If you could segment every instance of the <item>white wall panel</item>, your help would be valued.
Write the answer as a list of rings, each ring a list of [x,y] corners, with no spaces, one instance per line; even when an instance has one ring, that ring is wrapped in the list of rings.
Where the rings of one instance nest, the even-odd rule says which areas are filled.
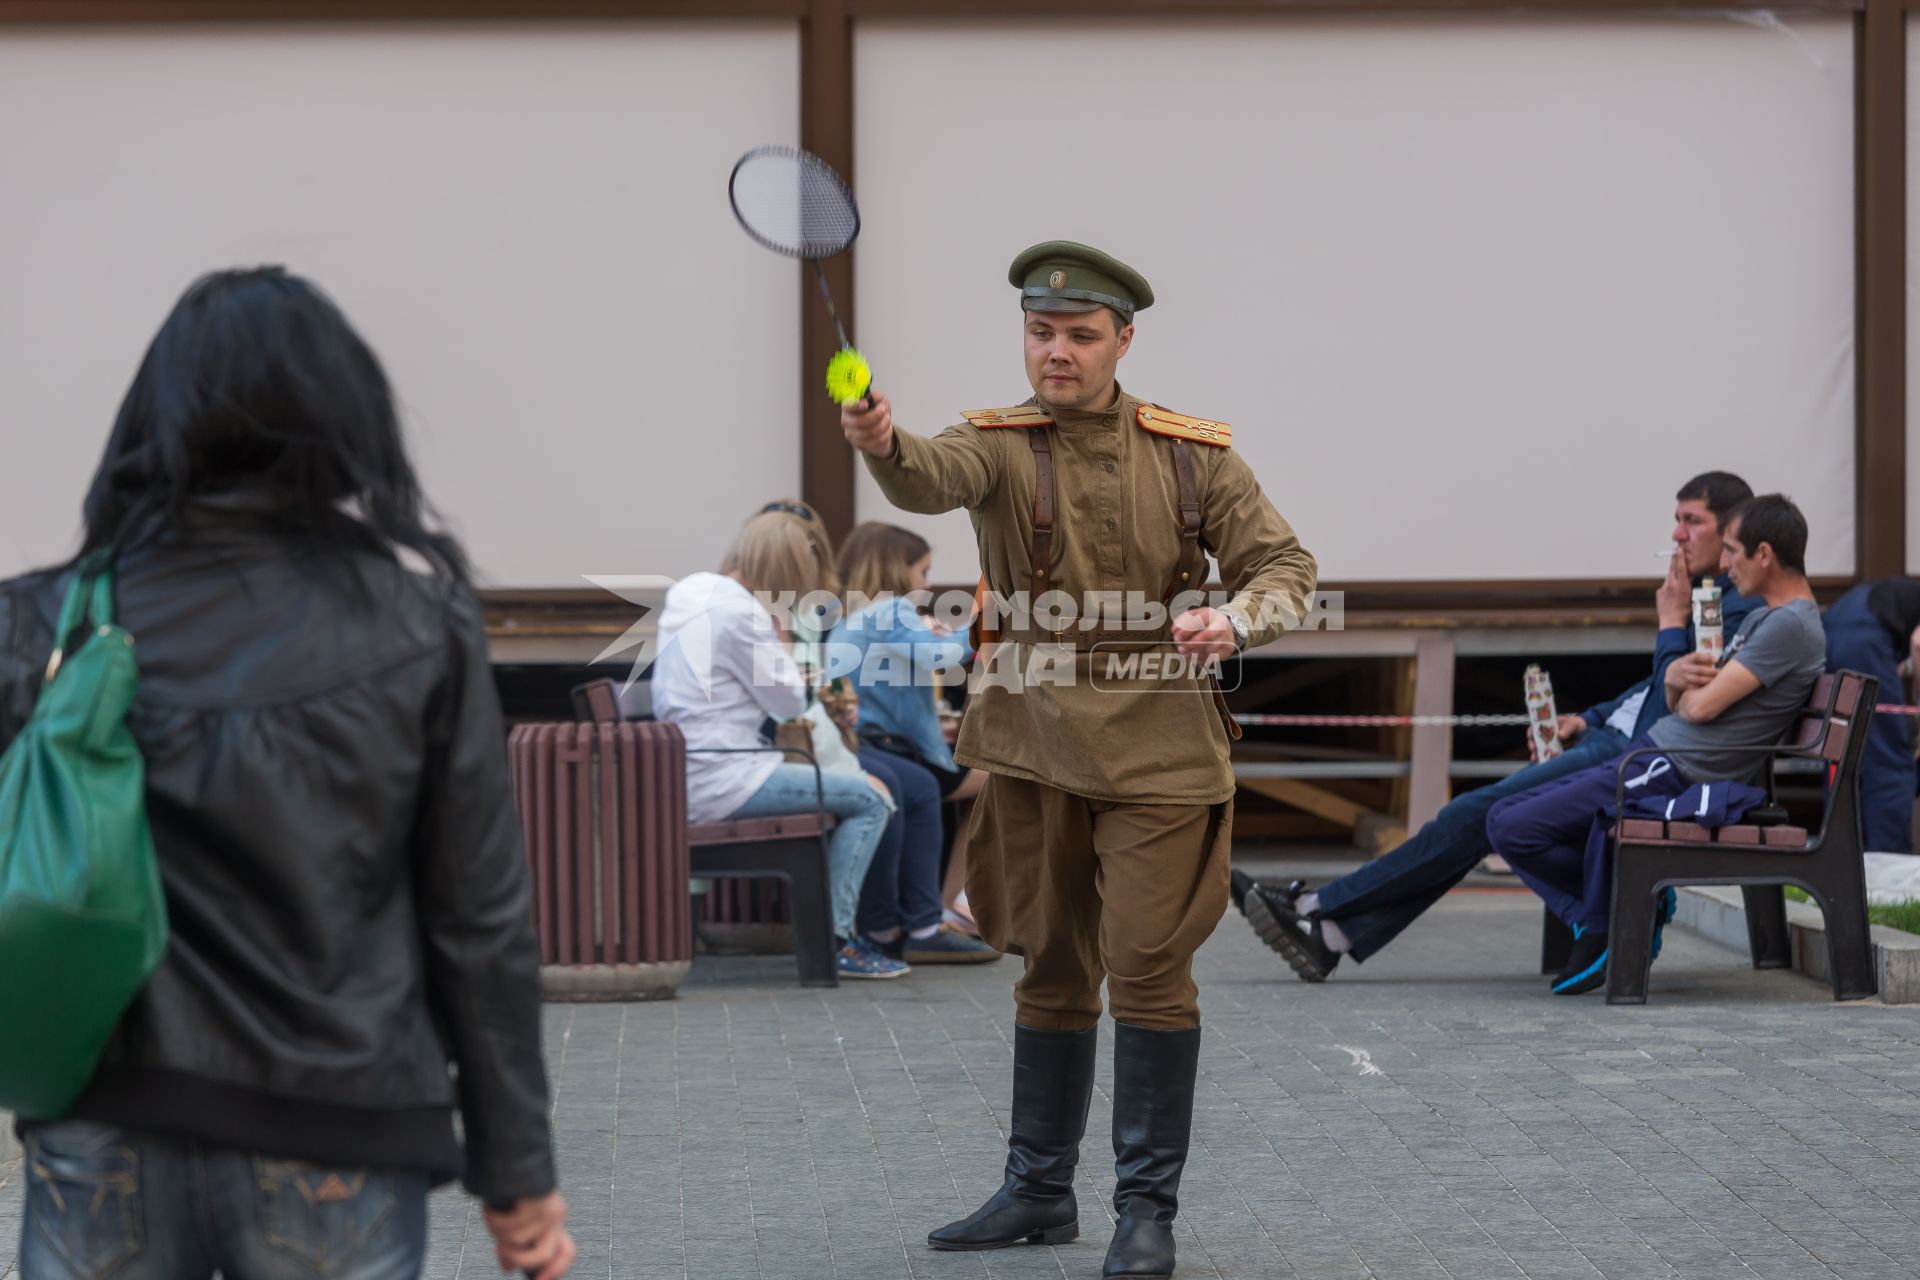
[[[715,564],[749,504],[798,489],[797,270],[748,242],[729,217],[723,187],[733,159],[755,143],[797,140],[797,32],[793,24],[728,22],[399,27],[11,29],[0,40],[0,416],[8,460],[0,475],[0,575],[65,555],[76,544],[79,501],[116,407],[146,343],[185,284],[209,268],[280,261],[328,288],[383,356],[399,392],[425,484],[494,586],[580,586],[581,573],[681,573]]]
[[[1361,580],[1653,576],[1679,482],[1716,466],[1793,495],[1810,516],[1814,572],[1850,573],[1853,559],[1853,387],[1852,30],[1846,17],[1797,17],[1768,26],[1716,17],[1564,20],[1540,17],[1116,21],[1107,24],[862,22],[857,32],[860,342],[906,425],[933,431],[966,410],[1026,398],[1008,261],[1025,245],[1055,236],[1097,243],[1143,270],[1159,294],[1121,371],[1128,388],[1179,410],[1234,422],[1236,442],[1332,579]],[[975,556],[964,514],[924,519],[893,512],[863,474],[860,514],[916,526],[936,539],[938,579],[968,578]]]

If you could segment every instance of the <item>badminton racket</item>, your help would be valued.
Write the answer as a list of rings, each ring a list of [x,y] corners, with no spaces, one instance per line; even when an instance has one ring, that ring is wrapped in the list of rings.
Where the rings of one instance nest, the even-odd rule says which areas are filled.
[[[847,250],[860,232],[861,220],[853,196],[841,177],[818,156],[797,148],[775,145],[754,148],[738,160],[729,179],[729,199],[737,220],[752,239],[777,253],[809,262],[841,346],[829,363],[826,380],[829,393],[842,406],[864,400],[870,405],[871,369],[852,343],[838,314],[820,262]]]

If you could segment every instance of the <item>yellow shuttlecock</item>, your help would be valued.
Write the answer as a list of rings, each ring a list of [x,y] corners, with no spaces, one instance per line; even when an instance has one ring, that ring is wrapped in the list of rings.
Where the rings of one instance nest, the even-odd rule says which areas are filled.
[[[837,404],[848,405],[865,398],[870,388],[872,379],[870,366],[859,352],[849,346],[837,352],[830,360],[826,373],[826,386],[830,396]]]

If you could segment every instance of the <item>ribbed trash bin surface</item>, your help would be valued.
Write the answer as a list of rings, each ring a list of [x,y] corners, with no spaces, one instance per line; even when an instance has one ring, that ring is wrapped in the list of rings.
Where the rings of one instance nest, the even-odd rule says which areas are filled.
[[[559,723],[519,725],[509,735],[511,775],[532,872],[535,918],[541,946],[543,986],[549,998],[568,1000],[624,1000],[670,998],[690,967],[693,946],[689,886],[684,739],[674,725],[645,722],[610,724]]]

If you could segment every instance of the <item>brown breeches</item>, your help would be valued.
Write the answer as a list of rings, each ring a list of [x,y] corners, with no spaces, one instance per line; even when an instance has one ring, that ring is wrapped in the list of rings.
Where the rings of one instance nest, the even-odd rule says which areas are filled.
[[[1025,973],[1015,988],[1018,1024],[1039,1030],[1078,1031],[1096,1026],[1101,1012],[1100,984],[1106,980],[1110,1010],[1115,1020],[1153,1029],[1184,1030],[1200,1025],[1191,957],[1217,925],[1228,903],[1232,804],[1126,804],[1088,799],[1030,781],[992,774],[975,806],[969,831],[968,902],[987,942],[1005,952],[1025,957]]]

